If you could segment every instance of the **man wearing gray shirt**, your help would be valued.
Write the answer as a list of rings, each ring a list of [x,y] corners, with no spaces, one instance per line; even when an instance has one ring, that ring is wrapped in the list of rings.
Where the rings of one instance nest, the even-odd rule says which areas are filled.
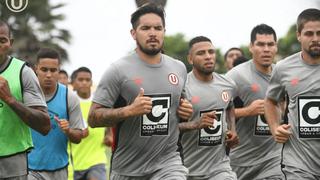
[[[236,118],[238,118],[236,126],[240,141],[239,146],[231,150],[230,155],[232,169],[237,173],[238,179],[243,180],[247,180],[251,179],[258,180],[267,178],[270,179],[282,179],[283,177],[280,164],[281,159],[280,155],[281,149],[281,145],[273,141],[268,125],[265,120],[264,115],[264,100],[271,75],[272,69],[272,62],[277,51],[277,39],[276,34],[272,27],[265,24],[261,24],[253,28],[251,35],[250,51],[252,54],[252,59],[245,63],[239,65],[228,72],[226,76],[234,80],[237,86],[237,95],[244,103],[244,108],[236,108],[235,112]]]
[[[0,179],[13,180],[27,180],[27,153],[33,146],[31,136],[30,127],[45,136],[50,131],[50,122],[46,106],[45,100],[38,81],[36,75],[30,67],[26,66],[25,62],[9,56],[8,54],[12,47],[13,41],[9,26],[4,22],[0,20]]]
[[[266,117],[270,127],[273,136],[276,142],[280,143],[284,143],[283,154],[283,171],[287,180],[295,180],[300,179],[309,180],[320,179],[320,155],[319,151],[320,147],[320,9],[306,9],[298,16],[297,23],[297,38],[301,45],[301,51],[277,63],[273,73],[267,93],[266,104]],[[280,101],[284,96],[286,90],[289,98],[288,103],[288,124],[279,125],[279,114],[278,105]]]
[[[186,97],[192,104],[194,112],[192,118],[187,122],[180,122],[179,127],[182,132],[181,144],[183,149],[184,165],[189,169],[188,180],[236,180],[236,174],[231,170],[229,157],[226,154],[226,143],[232,147],[236,144],[238,140],[235,130],[235,122],[233,102],[233,96],[235,88],[234,82],[214,72],[216,57],[215,49],[210,39],[203,36],[199,36],[190,40],[189,45],[189,50],[188,59],[189,63],[193,65],[193,70],[188,75],[186,85]]]
[[[183,119],[188,119],[192,113],[192,108],[191,104],[180,98],[185,84],[187,74],[186,69],[183,63],[161,53],[164,39],[165,25],[164,13],[162,8],[152,4],[147,4],[134,12],[131,17],[131,23],[133,28],[131,34],[137,45],[135,51],[112,64],[103,76],[97,88],[89,114],[89,126],[96,127],[112,126],[115,137],[113,148],[113,153],[111,163],[111,180],[142,180],[169,179],[182,180],[186,179],[187,170],[183,165],[177,149],[177,144],[179,135],[178,122],[179,124],[178,113]]]

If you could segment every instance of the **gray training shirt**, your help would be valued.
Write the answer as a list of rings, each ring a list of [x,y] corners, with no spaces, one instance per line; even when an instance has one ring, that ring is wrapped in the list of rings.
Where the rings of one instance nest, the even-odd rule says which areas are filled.
[[[320,177],[320,152],[319,154],[320,146],[320,65],[312,65],[306,64],[304,60],[301,57],[301,53],[299,52],[279,62],[276,66],[272,76],[268,90],[267,97],[278,101],[282,99],[286,91],[289,97],[288,107],[289,111],[288,116],[289,124],[291,124],[290,130],[292,134],[287,142],[285,143],[283,151],[283,164],[299,168],[316,175]]]
[[[141,60],[135,52],[113,63],[105,73],[100,81],[93,99],[93,102],[112,108],[122,107],[131,104],[137,96],[142,87],[144,90],[144,95],[152,98],[152,112],[146,115],[129,118],[124,120],[115,127],[115,147],[112,158],[112,173],[123,175],[136,176],[141,176],[152,173],[166,166],[166,160],[180,154],[176,152],[179,133],[178,124],[178,118],[176,112],[180,101],[180,97],[185,84],[187,74],[184,64],[165,55],[161,55],[161,62],[158,64],[148,64]]]
[[[208,177],[215,172],[220,172],[223,170],[231,170],[229,157],[226,155],[225,140],[225,135],[227,130],[226,113],[226,109],[233,107],[233,98],[235,86],[234,82],[217,73],[213,73],[213,80],[209,83],[202,82],[197,79],[192,72],[189,72],[186,84],[186,91],[187,99],[193,104],[193,115],[190,121],[199,120],[202,114],[207,112],[216,111],[217,119],[212,128],[205,128],[198,130],[193,130],[184,132],[181,141],[183,149],[184,160],[184,164],[189,170],[189,176],[197,176]]]
[[[280,159],[281,145],[276,143],[272,137],[267,123],[263,115],[255,116],[243,117],[238,120],[236,125],[236,129],[239,137],[240,143],[236,148],[232,149],[230,153],[231,165],[238,166],[252,166],[256,164],[259,164],[274,158],[278,158],[280,163]],[[263,74],[257,70],[254,64],[253,59],[247,62],[239,65],[229,71],[226,76],[234,80],[237,86],[237,94],[243,102],[245,107],[249,105],[254,101],[259,99],[263,100],[265,98],[271,75]]]

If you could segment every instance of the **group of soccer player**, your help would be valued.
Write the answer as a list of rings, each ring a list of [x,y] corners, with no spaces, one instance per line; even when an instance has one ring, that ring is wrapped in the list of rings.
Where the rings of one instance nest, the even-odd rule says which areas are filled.
[[[216,60],[216,50],[211,40],[203,35],[190,39],[187,60],[194,67],[188,74],[183,63],[162,53],[165,31],[165,19],[163,9],[155,4],[146,4],[135,11],[131,17],[132,28],[130,32],[137,45],[135,50],[109,66],[100,81],[90,104],[85,106],[90,110],[86,114],[89,126],[95,129],[99,127],[113,127],[113,148],[110,171],[110,180],[250,180],[315,180],[320,179],[320,154],[316,152],[320,149],[320,9],[305,9],[297,18],[297,38],[301,46],[301,51],[273,64],[278,49],[276,32],[269,25],[259,24],[252,29],[249,49],[253,58],[232,68],[224,75],[214,72]],[[44,48],[39,51],[35,71],[37,75],[22,61],[7,55],[13,43],[10,30],[4,21],[0,24],[0,180],[45,179],[67,179],[68,154],[66,153],[68,140],[74,143],[78,143],[87,136],[81,112],[79,100],[54,78],[50,79],[53,74],[58,74],[60,57],[54,50]],[[229,51],[235,53],[236,48]],[[90,140],[86,146],[90,146]]]

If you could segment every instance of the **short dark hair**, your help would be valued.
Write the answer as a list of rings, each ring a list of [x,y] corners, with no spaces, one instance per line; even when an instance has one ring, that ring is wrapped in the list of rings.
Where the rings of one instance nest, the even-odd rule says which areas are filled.
[[[90,74],[92,77],[92,73],[90,69],[86,67],[82,66],[84,67],[81,67],[72,72],[71,77],[71,83],[74,82],[75,78],[76,79],[79,72],[86,72]]]
[[[237,58],[233,61],[233,67],[237,67],[236,66],[245,62],[248,61],[248,58],[244,57],[245,56],[241,56]]]
[[[68,77],[69,76],[67,72],[65,70],[61,69],[59,72],[59,74],[64,74]]]
[[[165,27],[165,13],[163,7],[159,5],[152,3],[147,3],[136,10],[131,16],[131,20],[132,28],[135,29],[136,29],[139,23],[138,22],[140,17],[146,14],[151,13],[158,15],[162,19],[163,27]]]
[[[309,21],[320,21],[320,10],[318,9],[310,8],[305,10],[300,13],[297,19],[297,24],[296,22],[297,30],[300,34],[303,28],[304,28],[304,24],[308,22]]]
[[[9,24],[4,21],[0,19],[0,27],[7,27],[8,31],[9,38],[12,38],[11,28],[9,27],[11,26],[7,25]]]
[[[226,60],[229,53],[230,52],[233,50],[237,50],[237,51],[241,52],[241,55],[244,56],[244,53],[242,49],[235,47],[231,47],[233,48],[228,49],[224,55],[224,59]]]
[[[58,59],[59,65],[61,60],[60,58],[60,54],[58,53],[59,52],[51,48],[42,48],[38,51],[37,56],[36,62],[39,63],[39,60],[43,58],[47,58]]]
[[[259,34],[273,35],[274,36],[274,40],[277,41],[277,38],[276,33],[272,27],[268,25],[264,24],[260,24],[256,26],[252,29],[251,34],[251,41],[252,45],[254,43],[256,39],[256,35]]]
[[[194,44],[201,42],[208,42],[212,43],[210,39],[204,36],[197,36],[193,38],[189,41],[189,53],[191,49]]]

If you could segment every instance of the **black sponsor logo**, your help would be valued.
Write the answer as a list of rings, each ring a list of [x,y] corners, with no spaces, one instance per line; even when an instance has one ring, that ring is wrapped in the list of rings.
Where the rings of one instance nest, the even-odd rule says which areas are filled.
[[[301,138],[320,138],[320,97],[318,96],[307,97],[303,96],[304,97],[298,97],[298,102],[299,120],[298,124],[299,136]]]
[[[171,101],[171,95],[169,94],[164,94],[160,95],[146,95],[152,98],[152,109],[150,113],[142,116],[141,125],[141,136],[163,135],[168,135],[169,123],[169,112]]]
[[[257,115],[256,121],[254,135],[261,136],[270,136],[271,134],[270,129],[267,123],[266,119],[264,115],[259,115],[258,117]]]
[[[200,117],[205,113],[213,111],[216,111],[216,114],[217,118],[212,127],[210,127],[204,128],[199,130],[199,136],[198,145],[201,146],[213,146],[218,145],[222,143],[222,128],[223,130],[222,114],[223,110],[221,109],[218,109],[214,110],[200,111]]]

